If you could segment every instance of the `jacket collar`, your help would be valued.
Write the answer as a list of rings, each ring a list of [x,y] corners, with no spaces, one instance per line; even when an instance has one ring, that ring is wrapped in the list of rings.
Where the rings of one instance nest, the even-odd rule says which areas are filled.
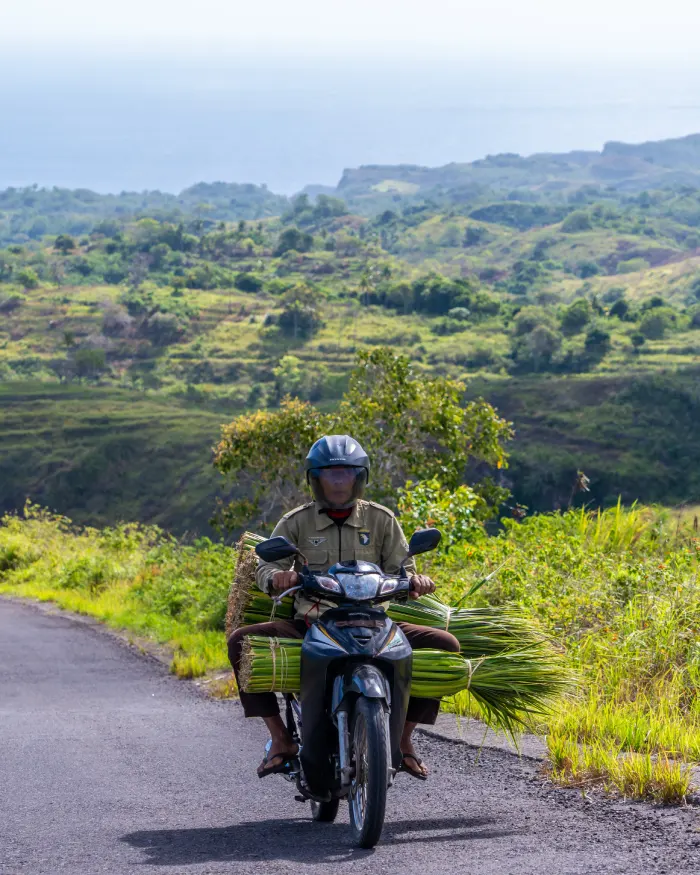
[[[319,502],[314,502],[314,513],[316,530],[319,531],[327,528],[335,523],[328,515],[322,512],[323,508]],[[364,525],[364,511],[363,502],[358,500],[354,506],[351,514],[344,524],[354,527],[359,528]]]

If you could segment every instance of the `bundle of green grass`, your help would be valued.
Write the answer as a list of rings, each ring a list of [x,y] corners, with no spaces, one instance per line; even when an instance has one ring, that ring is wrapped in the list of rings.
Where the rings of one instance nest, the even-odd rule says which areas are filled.
[[[441,698],[466,691],[477,702],[481,714],[489,725],[512,734],[536,718],[550,713],[553,706],[573,685],[574,679],[561,654],[549,639],[513,609],[500,607],[462,608],[448,606],[432,594],[413,601],[391,604],[387,613],[393,620],[449,630],[460,642],[460,654],[431,650],[415,650],[413,657],[412,695],[420,697]],[[244,645],[241,672],[241,687],[248,692],[299,692],[300,686],[301,640],[247,636]],[[257,561],[254,548],[263,538],[246,532],[239,541],[237,570],[230,592],[226,622],[227,634],[239,627],[292,616],[293,606],[291,598],[273,608],[273,600],[257,588],[255,580]],[[485,581],[478,581],[466,595],[467,600]]]
[[[549,713],[554,704],[570,687],[573,678],[553,650],[546,657],[541,650],[536,653],[528,649],[497,654],[479,659],[467,659],[460,654],[426,649],[413,651],[412,696],[427,698],[440,698],[466,691],[476,700],[487,723],[513,735],[532,719]],[[243,648],[240,677],[242,689],[250,693],[273,692],[294,693],[300,690],[302,640],[264,637],[251,635],[246,637]]]

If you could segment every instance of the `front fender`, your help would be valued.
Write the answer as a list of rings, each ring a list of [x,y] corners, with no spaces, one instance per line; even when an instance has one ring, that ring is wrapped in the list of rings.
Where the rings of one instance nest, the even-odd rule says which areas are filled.
[[[334,684],[332,708],[334,714],[340,709],[345,699],[350,695],[356,696],[361,695],[367,698],[384,700],[388,708],[391,704],[391,690],[388,680],[383,672],[376,665],[362,664],[354,667],[349,678],[337,677]]]

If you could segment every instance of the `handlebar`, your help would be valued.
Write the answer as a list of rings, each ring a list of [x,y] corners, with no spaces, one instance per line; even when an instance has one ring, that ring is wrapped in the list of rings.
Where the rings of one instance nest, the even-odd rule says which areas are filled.
[[[282,601],[285,597],[303,589],[303,585],[299,585],[282,591],[279,595],[271,597],[273,601],[276,605],[280,605]]]
[[[296,573],[301,582],[297,585],[282,591],[272,597],[275,606],[279,606],[285,598],[305,589],[307,583],[311,583],[316,579],[316,575],[306,566]],[[410,587],[396,592],[392,592],[377,600],[386,601],[403,601],[408,599],[414,587]],[[312,597],[326,596],[332,601],[334,593],[330,592],[325,593],[320,591],[317,587],[313,587]]]

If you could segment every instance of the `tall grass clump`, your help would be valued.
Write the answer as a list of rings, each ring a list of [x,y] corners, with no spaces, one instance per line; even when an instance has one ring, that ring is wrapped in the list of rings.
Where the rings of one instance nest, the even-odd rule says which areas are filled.
[[[601,744],[605,750],[651,757],[654,764],[669,759],[669,776],[677,762],[693,763],[700,760],[700,584],[698,577],[700,542],[694,529],[668,511],[659,508],[619,506],[599,511],[578,510],[534,516],[523,521],[505,520],[501,535],[481,538],[456,546],[432,564],[431,572],[440,582],[439,592],[445,600],[453,601],[470,586],[470,580],[483,578],[499,568],[494,578],[475,595],[477,605],[508,606],[564,646],[571,664],[583,679],[580,692],[542,726],[552,739],[587,749]]]

